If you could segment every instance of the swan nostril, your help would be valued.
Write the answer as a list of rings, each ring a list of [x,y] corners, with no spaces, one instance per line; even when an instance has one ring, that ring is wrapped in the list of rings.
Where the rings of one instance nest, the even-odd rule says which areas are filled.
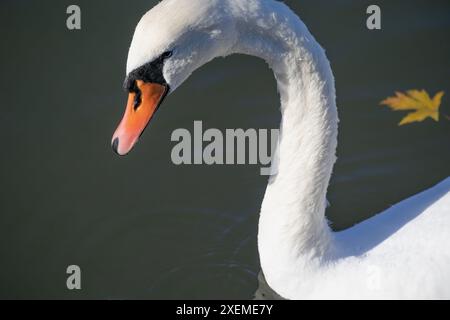
[[[113,151],[117,154],[119,155],[118,150],[119,142],[119,138],[115,138],[113,141],[112,146]]]

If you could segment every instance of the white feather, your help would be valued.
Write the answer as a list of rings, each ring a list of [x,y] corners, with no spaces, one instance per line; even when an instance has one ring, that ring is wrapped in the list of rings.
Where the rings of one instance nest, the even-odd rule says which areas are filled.
[[[271,0],[164,0],[145,15],[138,24],[129,52],[127,73],[154,59],[166,50],[175,51],[164,67],[164,75],[173,92],[194,70],[216,57],[237,53],[253,55],[264,59],[274,71],[281,99],[282,123],[276,174],[267,187],[260,214],[258,244],[262,269],[269,285],[283,297],[293,299],[318,298],[450,298],[450,178],[433,188],[394,207],[350,229],[334,234],[325,220],[326,193],[335,160],[338,122],[333,73],[324,51],[298,17],[284,4]]]

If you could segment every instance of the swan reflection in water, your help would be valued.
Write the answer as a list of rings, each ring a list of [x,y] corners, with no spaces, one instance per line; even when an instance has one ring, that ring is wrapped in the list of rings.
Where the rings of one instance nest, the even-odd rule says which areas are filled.
[[[260,271],[258,275],[258,287],[254,295],[254,300],[285,300],[285,299],[276,293],[267,283],[264,276],[262,271]]]

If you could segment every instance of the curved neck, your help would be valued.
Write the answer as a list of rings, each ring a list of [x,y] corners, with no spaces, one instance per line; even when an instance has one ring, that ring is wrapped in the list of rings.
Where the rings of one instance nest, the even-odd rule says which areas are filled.
[[[279,156],[275,176],[271,177],[262,205],[259,226],[258,243],[262,269],[269,284],[281,294],[288,291],[288,286],[295,286],[293,279],[299,279],[326,257],[331,245],[331,233],[324,215],[326,206],[326,193],[335,160],[338,118],[335,100],[334,80],[329,63],[323,50],[296,15],[286,5],[273,1],[258,1],[258,7],[236,9],[235,15],[246,18],[238,19],[237,26],[239,36],[233,52],[248,54],[260,57],[267,61],[275,74],[281,99],[282,118],[280,139],[277,152]]]

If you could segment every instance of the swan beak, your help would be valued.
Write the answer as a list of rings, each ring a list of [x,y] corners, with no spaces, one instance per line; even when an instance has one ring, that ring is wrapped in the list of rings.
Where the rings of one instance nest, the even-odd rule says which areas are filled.
[[[155,83],[146,83],[137,79],[136,84],[138,89],[137,92],[130,92],[125,112],[123,118],[115,132],[112,139],[112,148],[117,154],[122,156],[128,154],[140,137],[157,110],[168,91],[168,86]]]

